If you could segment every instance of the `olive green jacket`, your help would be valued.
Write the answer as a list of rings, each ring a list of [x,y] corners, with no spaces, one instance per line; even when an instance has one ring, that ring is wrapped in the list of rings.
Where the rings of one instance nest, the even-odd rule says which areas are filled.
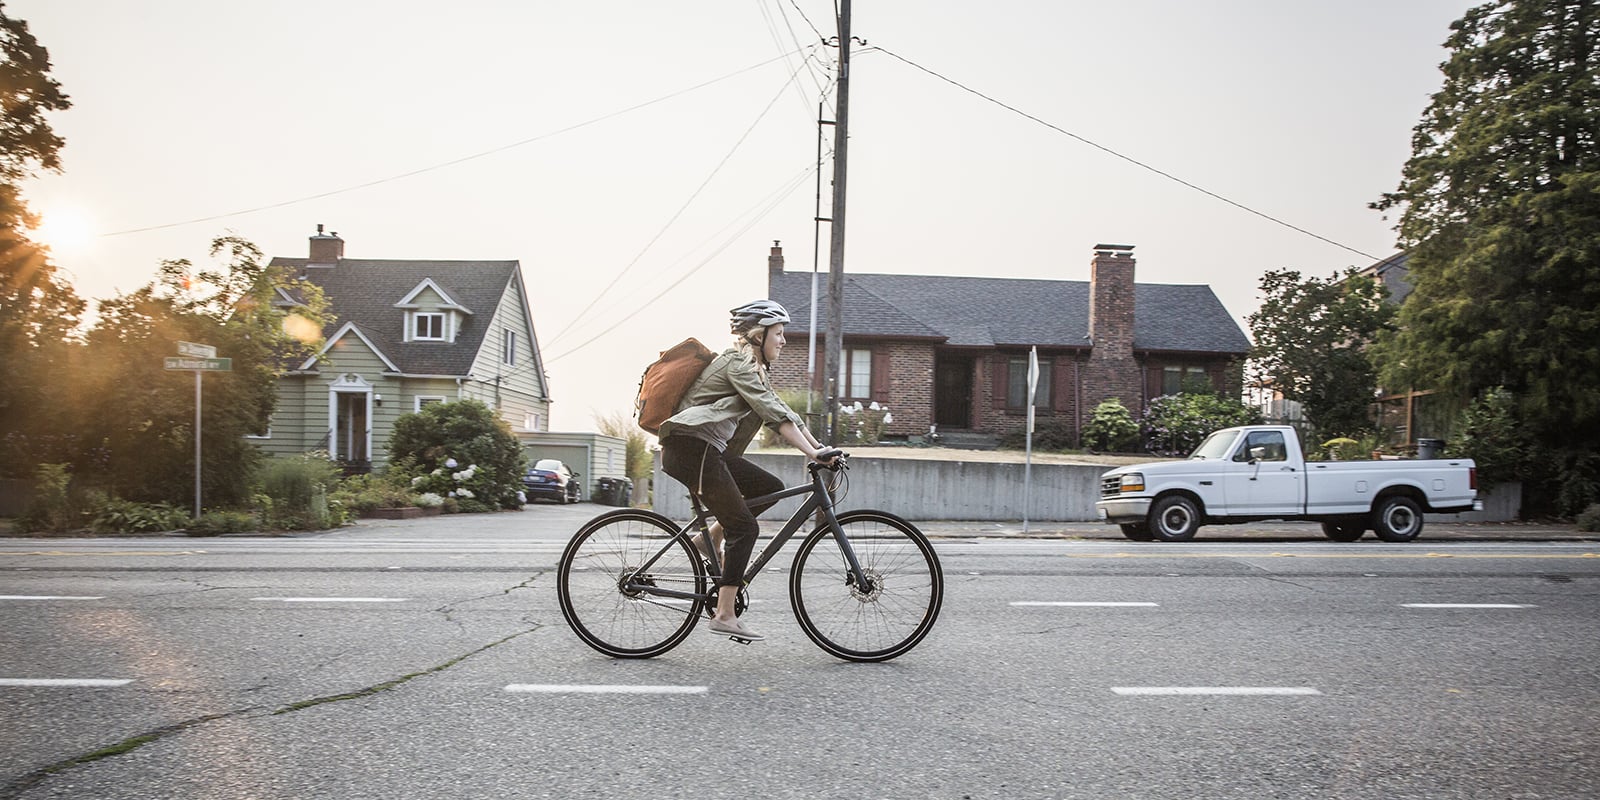
[[[688,433],[686,429],[736,420],[738,424],[725,452],[731,455],[742,455],[762,423],[776,430],[785,421],[800,425],[805,424],[774,391],[764,373],[757,365],[752,355],[737,348],[729,348],[710,362],[685,394],[675,414],[660,425],[659,438],[664,439],[675,433]]]

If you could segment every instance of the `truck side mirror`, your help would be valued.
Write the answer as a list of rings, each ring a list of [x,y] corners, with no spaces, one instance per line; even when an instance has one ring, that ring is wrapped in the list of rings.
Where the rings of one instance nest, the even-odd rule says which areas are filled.
[[[1266,459],[1267,455],[1267,447],[1263,446],[1254,446],[1249,448],[1250,457],[1252,461],[1261,461]]]

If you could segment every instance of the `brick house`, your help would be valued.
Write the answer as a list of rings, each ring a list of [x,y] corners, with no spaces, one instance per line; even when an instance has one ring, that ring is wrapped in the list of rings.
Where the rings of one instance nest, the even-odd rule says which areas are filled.
[[[997,437],[1023,429],[1026,418],[1026,379],[1029,349],[1038,347],[1041,374],[1035,400],[1037,424],[1068,424],[1075,438],[1097,404],[1115,397],[1137,416],[1154,397],[1177,392],[1186,380],[1203,379],[1228,396],[1240,395],[1243,362],[1251,343],[1207,285],[1136,284],[1132,246],[1096,245],[1087,281],[846,273],[840,392],[842,402],[877,402],[892,409],[891,439],[927,434],[934,425],[941,434],[966,433]],[[812,273],[785,271],[781,245],[775,242],[768,260],[768,295],[791,310],[789,355],[773,366],[774,383],[780,388],[806,387],[806,344],[812,323]],[[816,372],[822,371],[827,313],[827,275],[818,275]],[[819,373],[810,385],[822,389]]]

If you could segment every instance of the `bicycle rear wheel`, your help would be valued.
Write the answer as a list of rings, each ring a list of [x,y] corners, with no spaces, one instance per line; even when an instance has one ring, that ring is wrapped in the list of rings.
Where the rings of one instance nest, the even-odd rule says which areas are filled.
[[[557,593],[563,617],[580,639],[597,651],[616,658],[648,658],[665,653],[683,641],[698,621],[707,587],[705,568],[685,540],[672,541],[678,530],[666,517],[645,510],[625,509],[604,513],[584,525],[569,542],[557,566]],[[659,588],[695,594],[693,598],[664,597],[654,592]],[[660,557],[644,568],[659,553]]]
[[[826,524],[811,532],[800,546],[790,576],[791,603],[798,623],[807,636],[825,651],[841,659],[863,662],[885,661],[908,652],[926,636],[936,620],[942,604],[943,586],[942,569],[928,537],[908,522],[887,512],[855,510],[838,514],[839,525],[853,549],[870,585],[857,587],[831,529]]]

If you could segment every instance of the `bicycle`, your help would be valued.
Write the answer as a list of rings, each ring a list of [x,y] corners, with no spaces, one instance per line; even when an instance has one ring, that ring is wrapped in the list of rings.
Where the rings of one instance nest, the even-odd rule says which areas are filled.
[[[841,659],[860,662],[884,661],[907,653],[929,633],[942,606],[943,580],[940,562],[928,538],[910,522],[887,512],[867,510],[836,511],[835,489],[845,478],[847,454],[831,449],[823,454],[825,460],[837,454],[831,465],[808,462],[809,482],[749,500],[752,505],[799,496],[807,497],[783,527],[750,562],[734,610],[740,616],[748,606],[747,589],[810,518],[819,520],[796,549],[789,576],[791,608],[803,632],[821,649]],[[649,658],[666,653],[685,640],[701,618],[714,612],[720,567],[717,554],[704,552],[691,538],[697,531],[706,536],[709,513],[691,492],[694,520],[683,526],[652,510],[620,509],[599,515],[580,528],[566,547],[558,565],[557,590],[562,616],[582,641],[594,649],[614,658]]]

